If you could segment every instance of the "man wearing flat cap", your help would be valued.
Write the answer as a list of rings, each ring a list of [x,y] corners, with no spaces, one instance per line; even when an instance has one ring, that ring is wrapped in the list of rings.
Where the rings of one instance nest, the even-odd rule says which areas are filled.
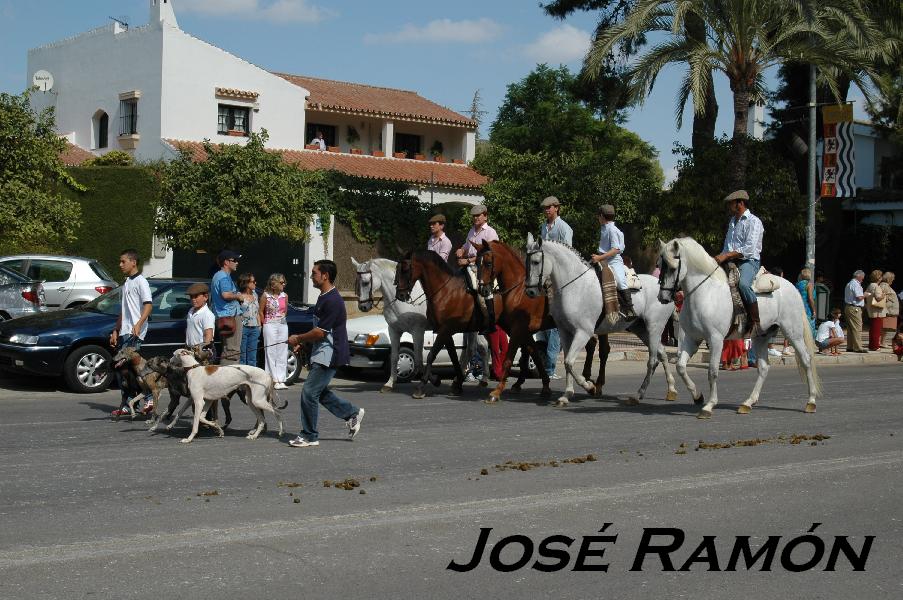
[[[471,291],[477,292],[478,284],[476,277],[476,263],[478,251],[484,241],[488,242],[500,240],[498,234],[488,223],[487,208],[483,205],[477,205],[471,208],[471,213],[473,225],[467,234],[465,243],[456,252],[458,263],[464,270],[465,276],[471,287]],[[479,305],[484,314],[486,323],[482,333],[488,336],[495,331],[495,325],[494,304],[491,297],[484,300],[480,297]]]
[[[207,284],[198,282],[188,286],[187,293],[190,299],[192,307],[189,311],[186,318],[187,323],[186,330],[186,346],[191,347],[207,345],[213,342],[215,323],[215,316],[207,305],[209,297],[209,288]]]
[[[218,256],[218,262],[221,266],[221,270],[214,275],[211,282],[212,300],[212,308],[220,328],[220,336],[223,342],[222,353],[220,364],[238,364],[240,357],[242,328],[237,325],[237,317],[240,312],[240,305],[241,295],[236,284],[232,279],[232,273],[236,271],[241,255],[231,250],[223,250]]]
[[[539,204],[544,213],[546,220],[541,226],[539,237],[545,241],[553,241],[572,246],[573,230],[559,215],[560,203],[556,196],[548,196]],[[546,360],[545,364],[547,373],[550,379],[561,379],[555,372],[557,357],[560,350],[560,338],[558,329],[551,329],[543,332],[547,341],[546,352]]]
[[[620,311],[625,319],[631,319],[636,317],[633,307],[631,293],[628,287],[625,267],[622,255],[626,247],[624,233],[615,225],[615,211],[613,205],[605,204],[600,207],[597,215],[600,225],[600,239],[596,254],[592,254],[592,262],[597,263],[607,262],[615,277]]]
[[[757,298],[752,288],[752,282],[760,267],[760,257],[764,232],[764,228],[760,219],[751,213],[748,207],[750,195],[744,190],[737,190],[727,195],[724,200],[727,204],[732,216],[730,220],[722,251],[715,258],[719,265],[731,260],[737,264],[739,271],[739,292],[750,318],[749,334],[754,338],[763,334],[760,325]]]
[[[435,252],[441,256],[444,261],[448,262],[448,257],[452,247],[452,243],[445,234],[446,219],[444,215],[440,214],[435,214],[428,220],[431,235],[427,244],[427,249]]]

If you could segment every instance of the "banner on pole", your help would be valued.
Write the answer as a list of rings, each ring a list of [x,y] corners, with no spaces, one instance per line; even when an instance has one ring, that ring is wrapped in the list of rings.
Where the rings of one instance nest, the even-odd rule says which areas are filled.
[[[855,197],[856,190],[855,179],[855,160],[852,130],[853,124],[853,109],[851,103],[841,105],[830,105],[822,107],[824,135],[823,168],[822,172],[821,197]]]

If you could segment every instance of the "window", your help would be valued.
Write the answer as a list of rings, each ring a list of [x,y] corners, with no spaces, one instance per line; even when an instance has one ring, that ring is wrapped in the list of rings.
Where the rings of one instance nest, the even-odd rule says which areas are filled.
[[[95,138],[97,142],[95,146],[99,149],[108,147],[109,118],[106,112],[101,112],[97,120],[97,128]]]
[[[401,133],[397,133],[395,137],[394,152],[404,152],[407,154],[407,158],[413,158],[415,154],[421,154],[421,136]]]
[[[333,125],[329,125],[312,123],[308,123],[306,126],[306,133],[305,144],[308,144],[315,138],[318,131],[322,132],[327,146],[337,146],[336,140],[337,138],[337,127]]]
[[[218,134],[227,135],[233,131],[240,132],[244,135],[249,135],[250,131],[250,109],[247,107],[242,107],[222,104],[218,104]]]
[[[137,123],[138,119],[138,112],[137,107],[138,103],[138,99],[133,99],[120,100],[120,135],[132,135],[138,133]]]
[[[68,281],[73,267],[72,263],[64,261],[41,259],[31,259],[28,269],[27,276],[35,280],[50,282],[63,282]]]

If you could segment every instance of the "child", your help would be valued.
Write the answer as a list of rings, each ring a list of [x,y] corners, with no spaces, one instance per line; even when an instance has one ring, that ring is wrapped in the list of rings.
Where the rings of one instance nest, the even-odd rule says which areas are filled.
[[[832,311],[832,319],[825,321],[819,325],[815,339],[819,354],[826,355],[830,350],[830,355],[835,356],[839,354],[838,350],[838,346],[844,342],[844,335],[843,330],[839,323],[841,312],[839,308]]]
[[[893,352],[898,356],[898,361],[903,361],[903,323],[898,328],[898,330],[892,341]]]
[[[215,323],[216,319],[213,313],[207,305],[209,298],[209,286],[204,283],[195,283],[187,288],[187,293],[191,300],[192,307],[187,314],[186,345],[190,348],[201,346],[211,345],[213,341]]]

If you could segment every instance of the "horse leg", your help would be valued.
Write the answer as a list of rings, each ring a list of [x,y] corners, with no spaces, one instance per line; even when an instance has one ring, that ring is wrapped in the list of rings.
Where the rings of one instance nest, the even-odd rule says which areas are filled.
[[[660,344],[657,351],[658,360],[661,364],[665,374],[668,390],[665,399],[667,401],[673,401],[677,400],[678,395],[675,384],[675,378],[669,363],[667,354],[664,348]]]
[[[802,324],[803,329],[799,335],[786,335],[789,339],[794,349],[799,371],[806,376],[808,387],[808,396],[805,413],[816,413],[816,399],[820,392],[820,384],[815,361],[816,346],[809,327],[808,321],[804,320]]]
[[[678,360],[676,366],[677,372],[684,382],[695,404],[702,404],[703,400],[703,395],[699,393],[695,384],[689,376],[687,369],[687,365],[689,358],[697,352],[700,342],[691,339],[685,335],[679,342]]]
[[[420,381],[412,397],[416,399],[423,399],[425,396],[425,387],[430,378],[433,362],[438,352],[441,347],[439,343],[434,343],[427,357],[427,364]],[[440,337],[447,334],[442,333]]]
[[[717,391],[717,380],[718,376],[720,359],[723,347],[724,339],[716,335],[714,339],[711,338],[707,340],[707,345],[710,353],[709,360],[708,378],[710,389],[710,398],[697,415],[697,418],[704,419],[711,418],[713,409],[718,404]]]
[[[737,409],[737,414],[748,414],[753,406],[758,402],[760,392],[762,388],[770,366],[768,359],[768,346],[773,336],[760,336],[752,339],[752,344],[757,360],[757,379],[750,395]]]
[[[445,345],[446,350],[451,360],[455,374],[449,394],[449,396],[457,396],[461,395],[463,388],[463,382],[464,378],[463,371],[460,364],[452,335],[448,333]]]
[[[637,335],[647,348],[648,352],[647,369],[645,377],[637,393],[635,398],[631,398],[629,404],[639,404],[644,397],[647,388],[650,382],[658,363],[658,340],[653,348],[652,338],[643,321],[643,327],[638,326],[633,329],[634,334]]]
[[[542,349],[535,345],[531,345],[530,350],[535,362],[538,366],[539,373],[542,381],[542,389],[540,393],[541,398],[549,398],[551,395],[550,381],[547,369],[544,364],[543,364],[546,358],[546,354]],[[528,361],[522,355],[522,360],[525,364],[524,369],[528,369]],[[529,339],[533,339],[531,335]]]
[[[611,349],[607,333],[606,335],[598,336],[599,371],[596,381],[596,396],[601,397],[603,388],[606,382],[606,373],[607,363]]]
[[[380,393],[385,393],[393,390],[397,375],[397,367],[400,344],[401,333],[397,328],[390,326],[389,328],[390,347],[389,372],[389,380],[380,388]],[[417,355],[416,352],[416,343],[415,346],[415,359]]]
[[[593,358],[597,347],[597,336],[593,335],[587,342],[584,349],[585,351],[585,362],[582,373],[585,379],[591,379],[592,375],[592,371],[591,370]],[[600,357],[601,355],[601,347],[600,349]]]
[[[565,395],[559,398],[557,406],[565,406],[569,401],[568,393],[573,396],[573,380],[582,387],[592,396],[595,391],[595,386],[592,382],[588,381],[579,373],[575,369],[576,358],[580,349],[585,347],[587,341],[592,334],[591,330],[578,330],[568,334],[567,346],[567,351],[565,361],[565,369],[568,376],[568,387],[566,388]]]

